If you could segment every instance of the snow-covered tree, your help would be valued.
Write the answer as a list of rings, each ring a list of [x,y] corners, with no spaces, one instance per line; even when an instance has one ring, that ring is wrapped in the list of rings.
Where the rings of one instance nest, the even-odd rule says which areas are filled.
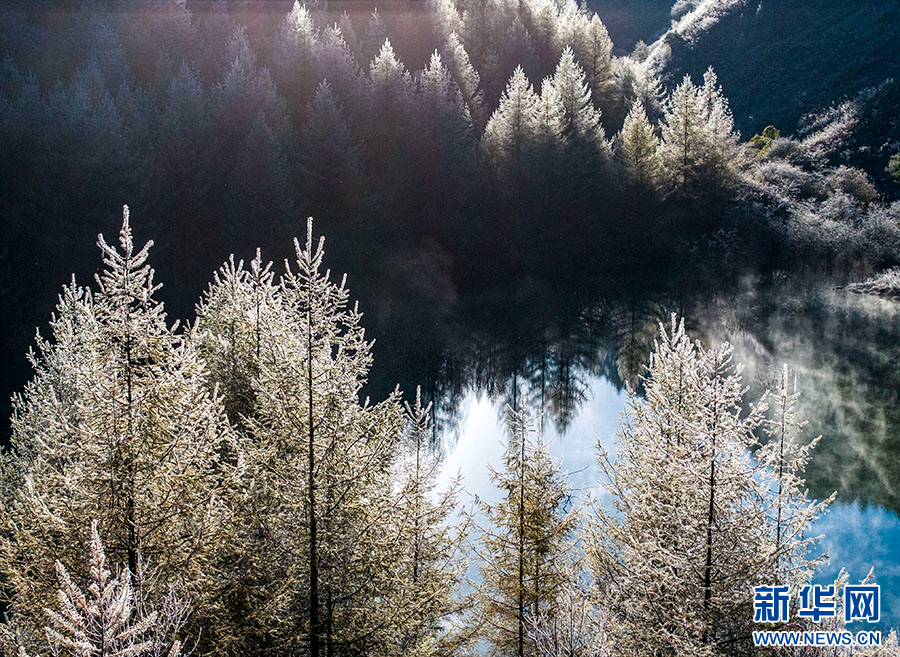
[[[361,58],[363,62],[372,61],[378,56],[383,46],[388,39],[388,32],[383,20],[376,7],[371,15],[365,31],[361,46]]]
[[[369,67],[370,89],[370,101],[364,131],[371,160],[371,173],[385,189],[401,189],[407,182],[407,147],[414,138],[409,128],[413,108],[412,103],[413,81],[405,66],[397,58],[390,42],[385,40],[378,54]]]
[[[733,176],[735,163],[737,139],[733,131],[733,120],[726,100],[722,94],[714,73],[710,68],[704,77],[704,84],[700,87],[695,86],[687,74],[672,93],[665,106],[662,127],[662,142],[660,150],[665,174],[668,179],[670,188],[676,190],[684,197],[708,191],[714,192],[726,185]]]
[[[813,574],[810,568],[816,564],[805,559],[812,541],[805,535],[811,524],[834,498],[834,496],[823,502],[814,502],[809,498],[803,475],[811,453],[822,437],[801,443],[801,434],[806,422],[797,419],[796,406],[800,396],[796,389],[796,379],[792,386],[789,369],[785,364],[775,391],[769,395],[770,412],[762,428],[768,440],[755,454],[757,461],[768,468],[770,489],[767,497],[769,505],[769,522],[773,527],[772,545],[774,564],[772,572],[778,582],[795,587],[808,581]]]
[[[316,50],[318,43],[318,32],[311,13],[305,5],[296,0],[292,7],[279,24],[275,32],[272,50],[272,72],[280,91],[290,102],[291,106],[301,109],[317,81],[313,77]]]
[[[776,576],[775,541],[770,513],[773,500],[771,459],[755,460],[749,451],[756,446],[755,432],[765,423],[765,401],[744,407],[740,365],[732,363],[732,347],[726,344],[707,350],[689,340],[682,323],[673,316],[671,329],[661,328],[645,379],[643,400],[631,392],[621,423],[614,462],[601,450],[600,463],[611,504],[599,510],[588,538],[600,595],[606,598],[617,622],[618,641],[626,654],[673,651],[678,654],[716,654],[721,646],[747,645],[752,616],[752,586]],[[792,555],[791,571],[803,572],[813,563],[805,559],[811,540],[804,534],[823,507],[792,490],[790,505],[800,510],[790,536],[778,552]]]
[[[457,524],[458,498],[461,489],[458,481],[453,481],[445,491],[437,490],[437,479],[443,462],[439,448],[432,441],[431,406],[421,403],[421,390],[417,389],[415,403],[405,405],[407,427],[394,468],[395,486],[400,498],[396,514],[390,524],[397,524],[396,531],[402,550],[398,574],[400,580],[395,593],[395,604],[406,612],[406,622],[399,628],[396,655],[450,655],[459,648],[463,639],[453,627],[457,616],[464,607],[464,602],[455,597],[462,581],[465,563],[462,557],[468,535],[468,523]]]
[[[471,174],[475,164],[476,149],[475,132],[469,111],[460,91],[436,50],[420,77],[418,90],[413,103],[413,132],[415,136],[415,147],[409,150],[409,164],[412,187],[409,191],[421,200],[419,207],[424,214],[440,215],[453,203],[464,197],[472,183]]]
[[[334,25],[324,28],[320,36],[316,53],[315,75],[318,82],[327,80],[335,97],[341,104],[349,120],[356,120],[365,112],[368,90],[367,81],[342,33],[342,29]],[[304,103],[309,101],[305,98]]]
[[[661,165],[659,153],[659,140],[642,105],[638,103],[630,111],[616,140],[616,155],[627,182],[639,190],[646,191],[653,190],[660,183]]]
[[[517,67],[514,72],[503,94],[499,105],[487,123],[482,143],[488,160],[501,175],[514,177],[519,175],[525,160],[529,144],[534,135],[534,127],[539,98],[521,67]]]
[[[2,526],[16,529],[4,533],[0,542],[0,568],[5,582],[4,595],[15,620],[31,637],[39,630],[43,611],[55,596],[49,576],[57,559],[78,577],[84,574],[82,555],[86,529],[95,518],[116,560],[125,562],[132,577],[139,575],[139,554],[154,564],[159,576],[152,582],[135,582],[154,595],[179,580],[200,601],[209,591],[205,567],[219,545],[222,501],[230,467],[219,456],[230,449],[231,433],[218,395],[207,388],[207,371],[192,341],[168,325],[162,303],[154,297],[159,287],[147,262],[150,245],[135,250],[126,206],[117,249],[98,238],[104,264],[94,292],[72,283],[64,289],[51,323],[52,341],[37,337],[37,349],[30,357],[36,375],[14,402],[11,451],[2,458]]]
[[[734,176],[738,159],[738,136],[734,131],[733,116],[714,71],[711,66],[704,74],[704,81],[698,92],[702,110],[706,123],[706,160],[704,168],[704,177],[708,180],[710,185],[720,187],[726,185]]]
[[[503,471],[491,470],[491,478],[502,494],[498,502],[481,504],[487,523],[480,548],[482,581],[479,596],[485,620],[484,633],[495,655],[536,655],[536,648],[528,633],[533,619],[555,617],[557,597],[568,583],[569,568],[567,562],[573,555],[572,536],[577,523],[565,477],[550,456],[539,426],[540,419],[528,417],[524,411],[516,411],[509,407],[510,434],[505,453]]]
[[[683,196],[696,185],[704,146],[703,128],[705,123],[698,98],[697,89],[687,74],[672,93],[666,104],[662,127],[662,144],[660,152],[665,172],[670,186],[678,189]]]
[[[578,30],[571,41],[571,45],[584,71],[594,104],[601,108],[605,108],[612,99],[612,89],[615,79],[612,57],[612,49],[613,45],[605,26],[597,14],[593,14],[582,29]]]
[[[312,241],[311,224],[305,244],[296,244],[296,262],[273,288],[265,266],[258,262],[244,275],[227,266],[209,292],[198,323],[216,357],[217,378],[228,378],[233,360],[249,358],[250,395],[253,406],[241,422],[247,436],[244,460],[248,474],[235,510],[237,521],[235,560],[241,565],[223,597],[232,602],[232,613],[248,614],[245,623],[253,628],[237,647],[276,652],[296,644],[298,633],[310,654],[392,654],[405,637],[420,636],[414,643],[423,646],[438,639],[436,626],[428,628],[419,612],[429,607],[431,622],[441,615],[455,565],[439,563],[451,530],[431,524],[417,540],[431,551],[420,567],[438,579],[428,579],[429,598],[406,577],[414,531],[400,519],[406,511],[424,521],[431,512],[396,495],[393,463],[403,432],[403,413],[396,393],[380,404],[361,403],[358,395],[371,365],[371,343],[365,339],[357,306],[350,306],[348,289],[322,270],[323,246]],[[228,346],[237,335],[242,348],[232,355]],[[243,321],[245,326],[234,330],[232,320]]]
[[[596,184],[599,173],[612,154],[600,121],[600,116],[591,99],[591,91],[586,81],[584,71],[576,61],[572,49],[568,47],[563,52],[553,76],[549,81],[558,96],[563,111],[568,173],[570,179],[568,183],[576,194],[582,198],[588,195],[590,188]]]
[[[483,130],[488,117],[484,104],[484,95],[481,85],[480,76],[473,66],[465,49],[457,34],[453,31],[447,38],[443,54],[446,62],[467,107],[473,123],[479,131]]]

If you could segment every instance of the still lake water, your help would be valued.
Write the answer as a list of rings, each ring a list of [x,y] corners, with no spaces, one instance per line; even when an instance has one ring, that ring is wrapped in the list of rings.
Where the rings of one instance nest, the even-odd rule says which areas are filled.
[[[838,498],[813,529],[824,536],[818,550],[826,550],[831,560],[820,571],[816,582],[829,584],[843,567],[854,581],[862,579],[872,567],[882,590],[882,629],[900,626],[900,330],[900,304],[776,277],[761,290],[759,285],[690,299],[674,295],[650,299],[633,295],[578,304],[547,322],[547,307],[539,304],[515,314],[484,310],[490,330],[453,327],[458,339],[433,363],[436,374],[425,389],[435,399],[435,437],[446,453],[442,481],[461,473],[467,493],[489,501],[498,497],[490,482],[489,467],[500,468],[506,435],[504,406],[524,394],[531,411],[544,410],[544,435],[578,495],[604,499],[596,465],[596,443],[614,453],[618,419],[626,401],[625,384],[635,385],[660,323],[674,311],[685,315],[689,332],[706,346],[726,340],[735,346],[735,360],[744,364],[745,400],[754,400],[775,383],[784,362],[795,375],[801,398],[798,415],[809,422],[802,435],[807,439],[823,435],[806,472],[811,495],[821,500],[836,491]]]

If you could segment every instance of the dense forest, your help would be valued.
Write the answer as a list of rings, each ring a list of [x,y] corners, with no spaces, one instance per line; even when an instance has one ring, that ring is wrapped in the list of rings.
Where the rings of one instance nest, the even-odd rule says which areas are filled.
[[[436,475],[441,456],[431,439],[429,406],[402,403],[399,390],[375,403],[358,395],[372,365],[371,349],[345,281],[324,268],[324,241],[314,239],[311,225],[281,274],[261,259],[225,262],[197,306],[197,322],[182,329],[167,324],[147,246],[135,248],[127,207],[117,246],[98,239],[104,265],[92,289],[73,282],[61,293],[48,340],[40,340],[31,358],[37,374],[14,403],[13,450],[2,459],[4,536],[0,548],[0,568],[10,615],[2,633],[5,653],[54,655],[179,655],[184,648],[204,654],[465,655],[486,643],[496,655],[748,654],[753,585],[770,576],[799,586],[819,563],[808,528],[830,502],[809,499],[802,473],[818,440],[805,442],[787,367],[774,390],[749,403],[729,344],[707,348],[687,336],[682,319],[661,326],[643,378],[643,396],[631,391],[617,439],[616,460],[600,449],[598,457],[611,502],[575,508],[565,475],[547,452],[540,417],[529,414],[525,396],[508,407],[509,434],[503,467],[491,476],[504,495],[495,503],[476,501],[489,524],[482,528],[460,503],[458,483],[437,491]],[[897,650],[893,633],[875,655]],[[474,560],[480,576],[468,579],[468,560]],[[695,612],[672,624],[686,604]],[[776,437],[759,446],[756,435]]]
[[[757,78],[759,35],[770,35],[771,8],[729,0],[578,3],[574,0],[438,0],[374,3],[189,0],[82,0],[58,3],[7,2],[0,10],[0,168],[3,442],[0,458],[0,649],[4,655],[143,656],[217,655],[590,657],[806,655],[801,649],[765,653],[752,645],[754,585],[807,585],[825,560],[814,525],[834,500],[832,480],[805,470],[812,461],[841,464],[856,446],[814,437],[831,429],[836,408],[867,432],[874,421],[897,427],[899,326],[801,288],[803,279],[891,300],[900,294],[900,167],[895,81],[885,75],[897,15],[871,8],[873,55],[841,96],[825,72],[809,85],[809,111],[784,106],[773,80]],[[502,400],[505,457],[491,473],[496,499],[469,497],[460,479],[439,486],[447,445],[439,436],[458,419],[460,395],[469,386]],[[546,431],[565,429],[584,401],[587,376],[601,373],[627,396],[612,454],[597,442],[598,498],[580,494],[549,448]],[[778,337],[777,312],[795,302],[807,307],[805,332],[822,334],[815,348],[838,361],[803,418],[795,366],[768,380],[748,379],[740,361]],[[894,442],[870,446],[883,460],[848,469],[852,500],[900,510]],[[749,348],[698,332],[691,319],[722,307],[750,285],[767,292],[779,308],[757,298],[734,321],[758,327]],[[898,655],[897,636],[886,632],[884,646],[854,655]],[[836,316],[840,337],[821,331]],[[837,618],[814,627],[843,630]],[[835,590],[853,582],[841,571]]]

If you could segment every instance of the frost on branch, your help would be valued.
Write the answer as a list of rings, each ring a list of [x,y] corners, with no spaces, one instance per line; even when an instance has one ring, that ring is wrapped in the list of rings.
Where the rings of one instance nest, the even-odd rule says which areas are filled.
[[[132,586],[132,574],[126,570],[119,570],[114,576],[107,565],[105,550],[95,523],[91,526],[89,584],[85,593],[74,581],[62,562],[56,561],[56,572],[59,585],[56,610],[45,609],[49,622],[45,630],[51,656],[60,657],[181,657],[181,642],[176,637],[188,610],[174,597],[167,600],[162,612],[148,610],[146,602]],[[24,654],[24,648],[20,648],[20,654]]]

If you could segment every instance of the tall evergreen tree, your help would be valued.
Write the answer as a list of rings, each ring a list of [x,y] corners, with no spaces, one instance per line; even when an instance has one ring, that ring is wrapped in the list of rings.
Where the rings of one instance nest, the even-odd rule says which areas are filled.
[[[458,88],[467,107],[473,123],[477,130],[483,130],[488,117],[484,103],[484,94],[481,88],[480,76],[473,66],[465,49],[457,34],[453,32],[447,38],[444,50],[444,57]]]
[[[642,105],[638,103],[630,111],[616,140],[616,155],[627,183],[644,192],[655,190],[656,186],[660,183],[661,167],[659,152],[659,141]]]
[[[482,586],[479,594],[485,619],[486,638],[491,642],[492,654],[525,656],[538,654],[528,632],[532,620],[548,614],[553,615],[556,598],[566,584],[566,562],[572,554],[572,534],[577,524],[565,478],[550,457],[536,419],[509,408],[510,433],[502,471],[492,471],[491,478],[503,495],[496,503],[483,503],[483,510],[489,525],[482,539]]]
[[[375,7],[366,27],[365,33],[361,47],[361,53],[362,61],[366,62],[374,60],[379,54],[384,44],[388,39],[388,34],[386,26],[381,16]]]
[[[208,295],[198,330],[207,330],[209,348],[216,356],[216,379],[226,380],[237,366],[243,386],[230,398],[251,411],[242,415],[241,426],[247,437],[246,458],[247,480],[237,512],[239,532],[235,559],[253,569],[232,584],[234,610],[249,609],[257,636],[243,648],[276,653],[296,644],[298,633],[310,654],[350,655],[362,652],[393,654],[402,638],[417,632],[423,641],[437,640],[437,628],[424,629],[422,592],[405,577],[410,543],[400,538],[410,529],[401,522],[403,503],[392,486],[395,451],[403,433],[403,417],[397,394],[378,404],[361,403],[358,395],[371,365],[371,343],[365,339],[357,307],[349,305],[347,287],[331,280],[330,272],[322,270],[323,246],[313,244],[310,225],[305,246],[296,245],[296,262],[273,288],[265,267],[257,260],[246,275],[226,266]],[[446,585],[429,579],[432,594]],[[250,368],[240,369],[249,352]],[[232,328],[239,317],[245,326]]]
[[[5,581],[4,596],[16,622],[33,638],[43,625],[43,612],[55,596],[49,576],[57,559],[78,578],[87,573],[82,551],[86,529],[94,518],[107,537],[109,550],[136,577],[140,553],[157,567],[156,580],[135,582],[157,596],[170,584],[182,582],[192,596],[203,602],[209,592],[206,567],[219,545],[221,505],[228,469],[219,456],[230,448],[231,434],[218,396],[208,391],[206,370],[192,342],[167,324],[162,304],[154,297],[159,287],[147,262],[150,245],[135,250],[126,206],[118,249],[98,238],[104,264],[94,293],[73,283],[64,289],[51,324],[53,342],[39,338],[31,359],[36,375],[15,402],[12,423],[12,451],[2,457],[3,525],[17,530],[4,534],[0,543],[0,567]]]
[[[504,92],[499,105],[488,121],[482,143],[488,160],[501,177],[514,178],[520,174],[522,167],[525,163],[530,142],[533,138],[533,133],[539,100],[522,68],[518,67],[514,72]]]
[[[300,150],[298,156],[303,200],[312,211],[332,217],[341,217],[346,220],[355,216],[362,202],[365,192],[361,145],[353,138],[348,120],[341,105],[336,99],[328,82],[324,80],[319,86],[312,102],[308,105],[300,133]]]
[[[662,128],[662,144],[660,152],[669,187],[676,190],[683,196],[693,193],[698,182],[700,165],[704,147],[703,141],[704,119],[698,98],[697,89],[687,74],[672,93],[665,106]]]
[[[291,107],[301,109],[312,92],[317,81],[314,77],[315,56],[318,40],[317,29],[310,11],[305,4],[301,5],[299,0],[295,0],[291,9],[282,20],[276,30],[273,43],[271,61],[273,76],[282,95],[288,100]]]
[[[804,509],[786,545],[775,551],[771,517],[773,472],[770,459],[754,460],[749,451],[757,444],[753,433],[765,423],[765,401],[744,409],[740,365],[733,364],[731,345],[706,350],[691,341],[673,315],[671,330],[662,329],[644,381],[645,398],[640,399],[632,391],[619,431],[615,464],[602,451],[600,462],[612,507],[600,509],[590,539],[595,578],[617,619],[621,644],[625,652],[717,654],[720,649],[741,650],[750,640],[753,586],[776,575],[775,553],[792,556],[782,562],[787,581],[807,573],[812,562],[806,557],[812,540],[804,535],[813,519],[821,513],[824,504],[811,502],[797,489],[791,490],[791,506]],[[686,607],[697,611],[690,615],[676,613]]]
[[[417,389],[415,403],[405,405],[407,430],[399,447],[399,456],[394,468],[395,486],[400,496],[397,513],[391,524],[397,523],[396,535],[401,537],[402,553],[395,605],[406,610],[406,621],[400,630],[396,655],[453,655],[464,643],[465,636],[453,627],[455,619],[465,607],[464,601],[456,598],[463,577],[465,564],[462,558],[468,536],[468,523],[460,523],[452,516],[458,512],[458,498],[461,488],[458,480],[453,480],[446,490],[437,490],[437,480],[443,461],[439,446],[433,443],[430,406],[421,403],[421,390]]]
[[[600,122],[600,115],[592,103],[590,90],[581,67],[576,61],[572,49],[567,47],[562,54],[555,72],[549,83],[557,92],[564,116],[564,134],[568,143],[566,153],[570,179],[569,185],[580,199],[589,198],[591,190],[597,183],[601,172],[610,158],[611,151]]]

